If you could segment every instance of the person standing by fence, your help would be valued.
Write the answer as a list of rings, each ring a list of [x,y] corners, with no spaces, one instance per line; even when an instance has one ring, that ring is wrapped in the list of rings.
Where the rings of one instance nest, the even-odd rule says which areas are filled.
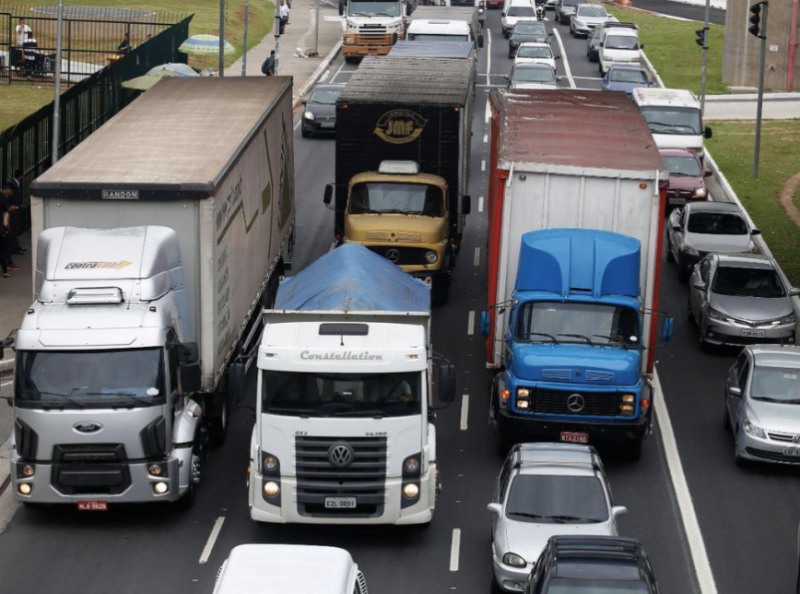
[[[11,246],[12,254],[22,255],[27,251],[19,244],[19,236],[22,232],[22,209],[24,200],[22,183],[24,178],[23,169],[15,169],[14,176],[9,183],[12,189],[12,193],[8,200],[8,206],[10,215],[11,231]]]
[[[10,267],[10,243],[9,239],[10,235],[10,216],[7,207],[7,200],[13,192],[12,184],[6,184],[3,188],[2,192],[3,196],[0,200],[0,266],[2,269],[2,278],[10,278],[11,274],[7,271]]]

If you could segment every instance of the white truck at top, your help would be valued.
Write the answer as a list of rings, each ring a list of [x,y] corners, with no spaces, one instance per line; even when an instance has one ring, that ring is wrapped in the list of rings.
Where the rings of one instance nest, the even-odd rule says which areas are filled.
[[[265,331],[257,356],[258,375],[256,422],[252,435],[249,481],[249,504],[252,518],[256,521],[341,524],[421,524],[432,520],[438,488],[436,433],[431,410],[430,290],[426,285],[360,244],[347,244],[322,257],[298,275],[282,282],[274,309],[264,312]],[[437,379],[439,399],[450,403],[454,394],[454,371],[452,365],[439,365]],[[239,363],[236,392],[243,393],[244,363]]]
[[[704,138],[711,138],[713,132],[709,126],[703,127],[700,100],[690,90],[654,88],[638,88],[633,90],[632,97],[634,103],[645,118],[658,148],[682,148],[696,151],[700,159],[704,157]]]

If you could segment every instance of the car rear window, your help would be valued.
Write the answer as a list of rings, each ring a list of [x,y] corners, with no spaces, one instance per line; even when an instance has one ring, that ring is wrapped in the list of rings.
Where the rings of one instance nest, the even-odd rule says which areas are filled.
[[[743,219],[739,214],[735,213],[701,212],[695,212],[690,214],[688,224],[688,229],[689,233],[720,235],[744,235],[748,233],[747,227]]]
[[[531,47],[521,47],[515,56],[522,58],[538,58],[549,59],[553,57],[551,49],[547,46],[535,46]]]

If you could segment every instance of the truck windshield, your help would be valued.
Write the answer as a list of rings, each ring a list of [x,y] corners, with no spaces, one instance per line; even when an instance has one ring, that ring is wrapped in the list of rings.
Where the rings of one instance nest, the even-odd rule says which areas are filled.
[[[94,408],[127,406],[138,407],[164,403],[165,396],[162,349],[156,348],[104,351],[18,351],[17,356],[17,380],[15,386],[15,397],[19,406],[88,406]]]
[[[442,189],[438,187],[424,184],[370,182],[353,185],[349,210],[350,214],[385,214],[389,213],[412,214],[434,217],[442,217],[444,210],[444,198]]]
[[[437,34],[417,34],[409,33],[408,38],[410,40],[430,41],[459,42],[470,41],[469,36],[465,35]]]
[[[652,133],[654,134],[701,135],[701,121],[699,109],[691,108],[666,107],[650,106],[643,106],[639,109],[644,116]]]
[[[397,17],[401,16],[401,3],[398,1],[394,2],[363,0],[350,0],[348,3],[348,16],[382,16]]]
[[[516,336],[516,340],[523,342],[536,342],[579,343],[597,346],[611,346],[625,348],[634,348],[638,342],[639,329],[638,312],[633,308],[605,304],[574,302],[526,302],[519,309]]]
[[[263,374],[262,391],[262,411],[266,414],[296,416],[341,417],[395,417],[421,414],[421,372],[377,374],[301,373],[265,370]]]

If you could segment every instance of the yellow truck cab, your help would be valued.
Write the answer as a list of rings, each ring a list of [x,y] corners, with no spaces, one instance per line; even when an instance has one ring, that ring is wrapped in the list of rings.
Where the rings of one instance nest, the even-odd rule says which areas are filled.
[[[348,186],[343,243],[359,243],[396,264],[406,271],[432,285],[432,298],[443,303],[447,298],[454,259],[449,238],[450,230],[447,184],[443,177],[419,172],[419,164],[409,161],[383,161],[378,171],[359,173],[350,180]]]

